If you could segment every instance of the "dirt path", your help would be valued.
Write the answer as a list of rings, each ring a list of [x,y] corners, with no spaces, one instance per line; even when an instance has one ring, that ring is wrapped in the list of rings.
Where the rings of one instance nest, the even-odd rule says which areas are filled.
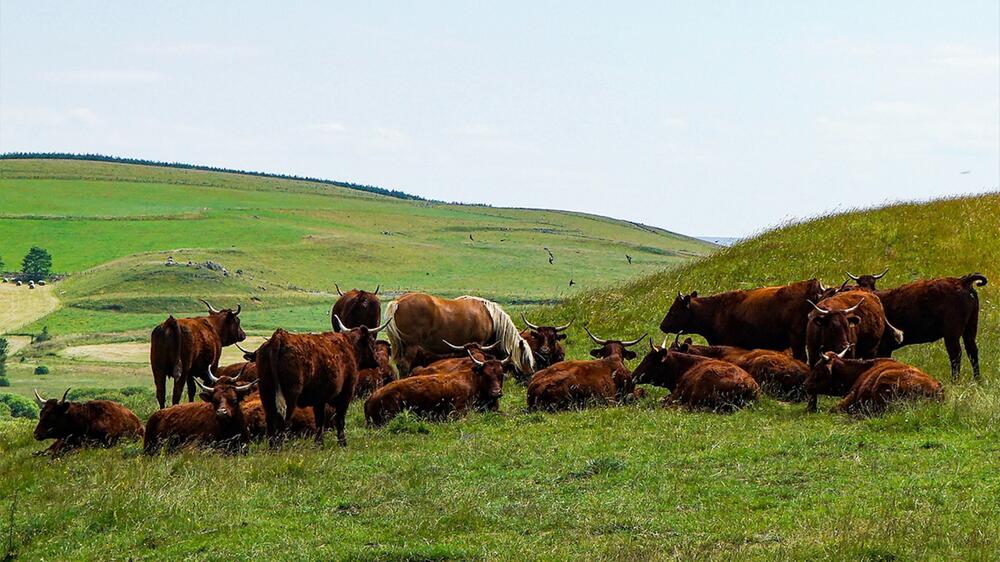
[[[2,283],[0,287],[0,335],[12,331],[31,323],[58,308],[59,302],[55,295],[53,285],[40,286],[30,290],[26,284],[18,287],[11,283]]]
[[[134,363],[149,364],[149,342],[128,342],[123,343],[85,345],[69,347],[62,350],[58,354],[73,359],[87,361],[113,363]],[[224,351],[219,365],[225,365],[243,361],[241,352],[234,346],[228,346],[222,350]],[[255,349],[263,343],[265,337],[255,336],[248,336],[247,341],[240,344],[247,349]]]

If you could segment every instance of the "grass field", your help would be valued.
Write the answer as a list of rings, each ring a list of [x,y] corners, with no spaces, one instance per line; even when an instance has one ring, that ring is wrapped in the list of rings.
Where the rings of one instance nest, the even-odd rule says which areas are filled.
[[[806,414],[803,405],[767,400],[731,416],[691,413],[659,407],[659,388],[637,404],[553,415],[524,412],[525,390],[508,380],[500,414],[479,414],[441,425],[402,417],[380,430],[365,429],[358,402],[348,416],[348,449],[296,440],[277,452],[257,444],[247,456],[229,457],[197,451],[148,459],[137,444],[83,452],[55,460],[30,456],[43,446],[30,439],[31,422],[19,420],[0,423],[0,551],[26,559],[359,559],[382,560],[665,559],[994,560],[1000,547],[1000,385],[998,288],[1000,280],[1000,194],[844,214],[782,228],[708,257],[605,288],[590,289],[559,304],[528,309],[538,320],[577,319],[570,333],[568,356],[582,358],[591,347],[581,327],[586,324],[603,336],[655,335],[660,318],[677,291],[711,292],[819,277],[829,284],[842,280],[844,268],[857,272],[891,267],[883,287],[926,276],[983,272],[992,282],[981,290],[980,343],[984,381],[972,384],[967,361],[959,384],[947,380],[947,359],[941,343],[904,349],[899,355],[945,381],[945,403],[900,408],[879,419],[857,420],[825,412],[834,399],[822,399],[818,414]],[[138,342],[149,333],[137,320],[150,312],[138,306],[130,331],[99,334],[103,319],[84,335],[58,334],[53,343],[23,349],[24,363],[14,362],[12,379],[21,391],[35,362],[51,363],[52,373],[36,379],[53,395],[83,372],[88,386],[149,386],[148,371],[125,355],[114,365],[66,353],[82,345]],[[117,296],[94,296],[82,277],[65,281],[67,296],[89,306]],[[288,291],[280,311],[289,322],[317,304]],[[155,407],[147,390],[125,400],[143,418]],[[82,317],[66,327],[82,326],[89,308],[69,307]],[[164,288],[164,303],[180,297]]]

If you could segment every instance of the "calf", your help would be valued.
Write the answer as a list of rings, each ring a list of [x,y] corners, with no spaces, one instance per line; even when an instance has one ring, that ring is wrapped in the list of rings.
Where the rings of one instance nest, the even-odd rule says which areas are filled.
[[[939,382],[915,367],[887,358],[861,360],[845,359],[848,350],[844,349],[841,353],[826,352],[813,367],[806,382],[806,389],[809,394],[808,411],[816,411],[818,394],[845,396],[837,405],[836,410],[854,415],[873,415],[883,412],[891,402],[899,400],[926,399],[939,400],[943,398],[942,386]]]
[[[573,320],[561,326],[539,326],[528,321],[522,311],[521,318],[527,328],[519,334],[529,345],[536,359],[536,368],[541,369],[565,360],[565,349],[561,342],[568,336],[564,333],[572,324]]]
[[[502,361],[495,359],[480,361],[470,353],[470,358],[473,363],[472,369],[412,376],[395,381],[375,391],[365,404],[365,416],[369,425],[382,426],[404,410],[429,419],[443,419],[453,415],[464,415],[469,409],[497,411],[503,393],[502,388],[505,368],[510,359]]]
[[[745,370],[760,386],[763,391],[781,400],[800,401],[804,396],[804,383],[809,371],[807,364],[792,358],[789,354],[771,350],[750,350],[729,346],[707,346],[693,344],[692,338],[688,338],[682,343],[678,342],[679,334],[669,350],[727,361]]]
[[[879,298],[866,291],[850,290],[832,295],[816,304],[808,301],[814,310],[807,315],[808,320],[807,335],[809,365],[814,364],[823,352],[844,349],[850,344],[853,354],[863,358],[872,358],[878,356],[883,337],[892,338],[896,341],[902,341],[904,334],[886,322],[884,310]]]
[[[366,368],[358,371],[358,378],[355,387],[355,398],[366,397],[379,388],[397,379],[396,375],[390,364],[391,350],[391,346],[389,342],[380,340],[375,342],[375,359],[378,366],[374,368]]]
[[[671,351],[667,348],[666,339],[661,347],[655,347],[650,340],[650,351],[633,373],[635,384],[649,384],[668,388],[672,393],[663,400],[665,405],[679,404],[689,408],[726,412],[732,412],[756,400],[760,391],[758,383],[743,369],[724,361]]]
[[[609,404],[624,401],[635,394],[635,385],[629,372],[618,355],[613,355],[601,359],[582,361],[564,361],[535,372],[527,388],[527,405],[529,409],[559,410],[581,408],[591,403]]]
[[[186,444],[216,446],[228,451],[236,451],[250,441],[240,402],[250,394],[257,383],[237,385],[219,379],[211,388],[195,378],[195,383],[200,387],[203,402],[180,404],[155,412],[147,422],[144,444],[145,454],[156,454],[165,444],[170,452]]]
[[[143,427],[137,416],[127,408],[115,402],[104,400],[96,400],[80,403],[66,401],[69,389],[67,389],[61,400],[51,399],[45,400],[35,389],[33,394],[40,409],[39,421],[34,431],[34,438],[39,441],[50,439],[56,440],[45,452],[55,455],[90,444],[94,444],[107,447],[115,445],[120,439],[129,439],[143,437]]]

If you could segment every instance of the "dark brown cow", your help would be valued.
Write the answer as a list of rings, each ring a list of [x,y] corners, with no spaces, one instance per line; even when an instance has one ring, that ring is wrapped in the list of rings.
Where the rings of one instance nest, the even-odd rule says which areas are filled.
[[[470,355],[473,365],[473,369],[418,375],[395,381],[377,390],[365,403],[365,416],[369,425],[382,426],[403,411],[410,411],[419,416],[431,419],[444,419],[453,415],[464,415],[469,409],[497,411],[501,397],[505,367],[504,363],[509,362],[509,358],[504,360],[490,359],[484,362],[476,359]]]
[[[800,401],[804,396],[804,383],[810,368],[804,363],[793,358],[788,353],[769,350],[748,350],[731,346],[714,346],[696,345],[690,337],[683,342],[678,342],[679,334],[669,349],[673,351],[717,359],[732,363],[749,373],[760,386],[763,391],[781,400]]]
[[[222,347],[242,341],[247,337],[240,325],[239,317],[241,305],[234,311],[229,309],[221,310],[216,309],[206,301],[201,300],[208,308],[209,316],[177,319],[172,316],[154,329],[151,336],[150,359],[159,408],[165,408],[166,379],[174,378],[172,404],[179,404],[184,387],[187,386],[189,401],[193,401],[195,392],[193,377],[202,375],[209,366],[217,370]]]
[[[560,326],[538,326],[527,320],[524,313],[521,313],[521,318],[527,328],[520,333],[521,337],[526,341],[534,354],[536,361],[536,368],[541,369],[565,360],[565,348],[560,342],[568,337],[564,332],[572,325],[573,321]]]
[[[529,409],[560,410],[582,408],[590,404],[609,404],[623,402],[634,395],[635,387],[632,377],[619,355],[612,355],[603,359],[561,362],[536,372],[532,377],[527,389],[527,405]]]
[[[837,405],[836,410],[855,415],[873,415],[883,412],[892,401],[912,399],[930,399],[939,400],[944,397],[941,384],[924,372],[914,367],[889,358],[854,360],[844,358],[848,350],[844,349],[841,353],[826,352],[813,367],[807,380],[806,387],[809,397],[808,410],[816,411],[818,394],[845,396]]]
[[[706,409],[716,411],[732,412],[756,400],[760,391],[758,383],[744,370],[726,361],[669,351],[666,347],[655,347],[650,339],[650,351],[633,373],[633,379],[636,384],[648,384],[668,388],[672,393],[663,400],[665,405],[679,404],[692,409]]]
[[[864,274],[860,276],[856,276],[847,271],[847,275],[849,278],[857,283],[856,287],[872,291],[876,291],[876,284],[878,280],[885,276],[888,272],[890,268],[886,268],[884,271],[878,274]],[[846,281],[841,287],[843,290],[846,286]]]
[[[957,380],[961,367],[961,340],[971,363],[975,380],[980,378],[980,371],[977,338],[979,313],[979,297],[974,287],[987,285],[987,278],[978,272],[960,277],[947,277],[915,281],[895,288],[884,290],[875,290],[875,281],[879,276],[861,276],[856,278],[860,287],[872,291],[881,299],[887,320],[904,333],[904,341],[883,340],[882,355],[888,356],[894,350],[907,345],[934,342],[943,338],[950,359],[952,379]]]
[[[468,357],[468,352],[471,351],[477,360],[484,361],[488,358],[495,358],[498,351],[498,342],[484,346],[474,342],[459,346],[444,341],[446,345],[454,351],[447,353],[430,353],[417,346],[411,349],[412,356],[410,376],[421,374],[433,365],[435,370],[439,370],[446,365],[457,367],[466,368],[470,366],[471,362]]]
[[[48,454],[57,455],[73,449],[91,444],[107,447],[115,445],[120,439],[130,439],[143,437],[142,423],[136,415],[127,408],[113,401],[96,400],[80,403],[67,401],[68,388],[60,400],[43,398],[36,389],[33,394],[40,409],[39,420],[34,432],[34,438],[39,441],[50,439],[57,440],[46,450]]]
[[[807,340],[809,364],[814,364],[823,352],[841,350],[851,346],[851,357],[870,358],[878,356],[881,343],[884,337],[902,341],[905,335],[886,322],[885,314],[880,299],[868,291],[852,290],[835,294],[815,304],[809,301],[814,310],[808,314]]]
[[[667,334],[680,332],[699,334],[712,345],[729,345],[751,349],[768,349],[780,351],[791,348],[795,359],[806,361],[806,332],[807,316],[811,308],[808,301],[818,299],[825,289],[817,279],[812,279],[781,286],[727,292],[700,298],[695,291],[689,295],[678,294],[660,325],[660,330]]]
[[[340,296],[333,306],[331,312],[331,321],[334,333],[340,331],[334,317],[338,317],[348,326],[365,326],[372,329],[378,326],[380,322],[381,308],[380,301],[377,295],[380,289],[380,284],[373,293],[357,289],[353,289],[345,293],[341,292],[339,286],[335,284],[336,290]]]
[[[365,397],[384,385],[396,380],[395,372],[390,364],[391,350],[391,345],[385,341],[380,340],[375,342],[375,358],[378,366],[374,368],[359,369],[358,374],[358,379],[355,386],[355,398]]]
[[[375,345],[376,336],[391,320],[373,330],[363,326],[348,329],[335,315],[335,321],[342,331],[317,334],[293,334],[281,329],[276,330],[270,339],[257,352],[256,362],[260,385],[260,395],[264,407],[269,436],[275,437],[290,423],[296,407],[311,407],[315,418],[316,442],[322,444],[326,423],[326,405],[332,406],[335,411],[333,423],[340,446],[346,446],[344,423],[348,407],[354,395],[358,369],[377,368]]]
[[[202,402],[180,404],[156,411],[148,420],[145,433],[144,450],[146,454],[155,454],[165,445],[170,452],[187,444],[218,447],[231,452],[239,450],[250,441],[240,402],[250,394],[257,383],[236,385],[220,380],[211,388],[195,378],[195,383],[200,387]]]
[[[646,333],[633,340],[628,341],[604,339],[597,337],[586,326],[584,329],[593,342],[601,346],[590,351],[591,356],[598,359],[618,355],[624,361],[636,359],[637,357],[636,353],[627,348],[636,344],[646,338]]]

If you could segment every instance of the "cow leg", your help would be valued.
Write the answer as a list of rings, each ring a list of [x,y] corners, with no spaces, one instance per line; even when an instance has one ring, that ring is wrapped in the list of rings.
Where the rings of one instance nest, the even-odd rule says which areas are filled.
[[[187,387],[188,401],[193,403],[195,394],[196,388],[193,375],[187,378]]]
[[[172,405],[176,405],[180,402],[183,390],[187,382],[187,378],[183,374],[180,378],[174,379],[174,383],[172,395]]]
[[[343,391],[335,400],[334,428],[336,429],[338,442],[341,447],[346,447],[347,443],[345,431],[345,422],[346,416],[353,393],[348,391]]]
[[[166,394],[166,377],[162,377],[158,375],[154,375],[154,382],[156,390],[156,398],[160,409],[163,409],[165,406]]]
[[[807,363],[806,344],[804,337],[796,333],[793,333],[790,338],[790,345],[794,359]]]
[[[321,401],[313,404],[313,412],[316,429],[315,441],[318,446],[323,446],[323,438],[326,426],[326,403]]]
[[[957,381],[960,375],[961,361],[961,348],[959,342],[959,338],[956,336],[949,336],[944,339],[946,348],[950,361],[953,381]]]
[[[970,319],[966,326],[963,336],[963,341],[966,353],[968,356],[972,367],[974,380],[980,380],[980,371],[978,350],[978,346],[976,340],[978,328],[978,315],[974,314]]]

